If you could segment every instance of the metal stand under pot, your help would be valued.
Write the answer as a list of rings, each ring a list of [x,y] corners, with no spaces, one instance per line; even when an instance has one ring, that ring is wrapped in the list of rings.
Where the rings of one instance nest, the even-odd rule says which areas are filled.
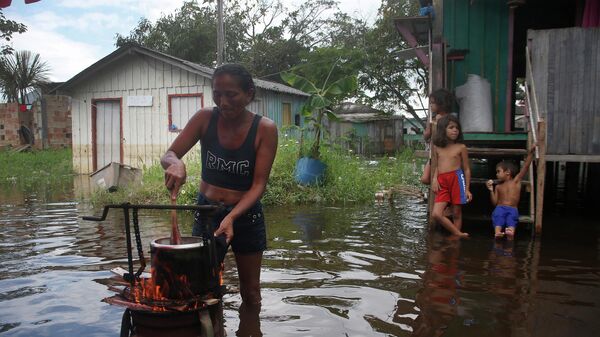
[[[104,221],[110,208],[123,209],[127,249],[128,270],[117,268],[113,271],[122,277],[121,284],[108,286],[118,294],[102,300],[107,303],[125,307],[121,328],[121,336],[202,336],[211,337],[216,335],[212,324],[215,320],[222,321],[222,264],[217,255],[215,241],[212,236],[196,237],[182,237],[182,244],[172,246],[168,237],[155,239],[150,243],[151,261],[151,274],[143,273],[146,266],[141,239],[138,214],[140,209],[196,211],[202,219],[202,223],[207,224],[214,213],[222,209],[219,205],[135,205],[126,203],[105,206],[101,217],[86,216],[82,219],[92,221]],[[133,230],[140,266],[134,273],[133,252],[130,220],[133,220]],[[210,229],[206,227],[206,233],[210,233]]]

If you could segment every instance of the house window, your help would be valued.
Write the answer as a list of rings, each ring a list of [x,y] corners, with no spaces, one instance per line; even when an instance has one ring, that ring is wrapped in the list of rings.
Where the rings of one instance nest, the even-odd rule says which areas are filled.
[[[283,103],[282,106],[282,126],[287,126],[292,124],[292,122],[291,103]]]
[[[180,132],[195,113],[203,107],[203,95],[200,93],[194,93],[190,94],[176,94],[168,95],[168,130],[171,132]]]

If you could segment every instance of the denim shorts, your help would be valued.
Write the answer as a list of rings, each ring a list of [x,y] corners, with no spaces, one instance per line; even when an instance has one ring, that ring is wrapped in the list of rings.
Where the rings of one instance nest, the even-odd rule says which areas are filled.
[[[249,209],[242,215],[234,221],[233,226],[234,236],[230,243],[234,253],[239,254],[247,254],[261,252],[267,249],[266,240],[266,230],[262,205],[259,201]],[[211,231],[210,236],[218,228],[224,217],[228,215],[234,206],[226,206],[223,210],[218,212],[211,218],[209,218],[209,227]],[[206,231],[207,225],[202,223],[202,219],[197,211],[194,218],[194,224],[192,232],[192,236],[204,236],[209,234]],[[227,250],[224,234],[216,239],[218,254],[224,256]],[[201,193],[199,192],[197,205],[210,205],[219,204],[209,200]]]

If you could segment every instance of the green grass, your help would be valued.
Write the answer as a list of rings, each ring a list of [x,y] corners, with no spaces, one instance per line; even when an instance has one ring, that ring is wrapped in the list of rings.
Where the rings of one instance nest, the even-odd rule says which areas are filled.
[[[414,168],[414,157],[412,151],[407,150],[392,157],[372,158],[365,158],[354,155],[351,151],[344,150],[337,146],[324,144],[321,149],[322,159],[327,166],[325,179],[322,185],[307,187],[298,185],[293,178],[294,170],[298,155],[298,145],[296,139],[282,138],[280,143],[263,202],[272,205],[317,203],[326,204],[349,203],[359,203],[373,200],[376,191],[403,186],[418,186],[418,173]],[[7,190],[16,187],[25,191],[34,191],[43,187],[58,191],[72,189],[73,181],[72,153],[69,149],[14,153],[6,151],[0,153],[0,188]],[[142,183],[113,193],[100,190],[93,193],[91,197],[92,203],[98,205],[127,202],[143,204],[169,204],[169,196],[164,184],[164,173],[160,165],[154,165],[144,170]],[[183,186],[178,200],[178,204],[193,204],[197,195],[200,178],[200,162],[196,160],[187,161],[188,182]]]
[[[407,150],[392,157],[372,158],[365,158],[354,155],[351,151],[343,150],[337,146],[325,145],[321,147],[321,157],[327,166],[325,179],[323,185],[307,187],[298,185],[293,176],[298,153],[298,145],[296,140],[283,138],[280,143],[267,188],[262,200],[265,205],[277,205],[316,203],[327,204],[350,203],[359,203],[373,200],[376,191],[403,186],[419,186],[419,172],[415,172],[413,151]],[[120,203],[124,202],[162,204],[169,203],[169,195],[164,186],[164,172],[158,164],[145,170],[142,180],[142,184],[115,192],[97,191],[92,195],[92,203],[99,205]],[[182,189],[178,200],[178,204],[193,204],[197,195],[200,178],[200,161],[186,161],[188,176],[187,182]]]
[[[141,184],[117,190],[116,192],[109,192],[105,190],[97,190],[92,193],[91,200],[93,205],[117,204],[125,202],[129,202],[135,204],[170,204],[169,194],[164,185],[164,171],[160,165],[156,164],[144,170]],[[194,204],[198,191],[200,179],[200,163],[197,159],[192,161],[186,161],[187,178],[187,182],[180,191],[178,199],[178,204]]]
[[[54,185],[63,185],[72,183],[74,173],[72,163],[72,153],[70,149],[61,149],[57,150],[47,150],[16,153],[9,151],[0,151],[0,186],[4,187],[11,186],[18,186],[26,190],[39,187],[41,185],[49,186]]]
[[[353,202],[364,202],[373,200],[375,192],[384,189],[389,189],[404,185],[418,186],[418,175],[414,172],[413,165],[414,157],[412,151],[407,150],[392,157],[366,158],[354,155],[351,151],[344,150],[337,146],[326,145],[321,147],[321,159],[327,166],[325,179],[322,185],[309,187],[301,186],[296,183],[293,176],[298,150],[295,140],[289,139],[283,141],[279,148],[269,182],[268,188],[263,198],[265,204],[323,203],[327,204]]]

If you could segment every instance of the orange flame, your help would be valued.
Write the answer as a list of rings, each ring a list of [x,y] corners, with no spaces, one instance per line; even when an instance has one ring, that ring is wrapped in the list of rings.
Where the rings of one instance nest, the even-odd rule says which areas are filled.
[[[143,301],[150,301],[150,302],[175,300],[182,299],[188,299],[194,296],[190,283],[186,275],[175,275],[167,264],[162,264],[155,258],[152,265],[151,272],[151,278],[141,278],[130,291],[131,300],[137,303],[143,303]],[[167,308],[157,305],[152,305],[152,311],[167,311]]]
[[[222,286],[223,286],[224,282],[223,280],[224,268],[224,263],[222,263],[220,264],[219,275],[219,285]]]

